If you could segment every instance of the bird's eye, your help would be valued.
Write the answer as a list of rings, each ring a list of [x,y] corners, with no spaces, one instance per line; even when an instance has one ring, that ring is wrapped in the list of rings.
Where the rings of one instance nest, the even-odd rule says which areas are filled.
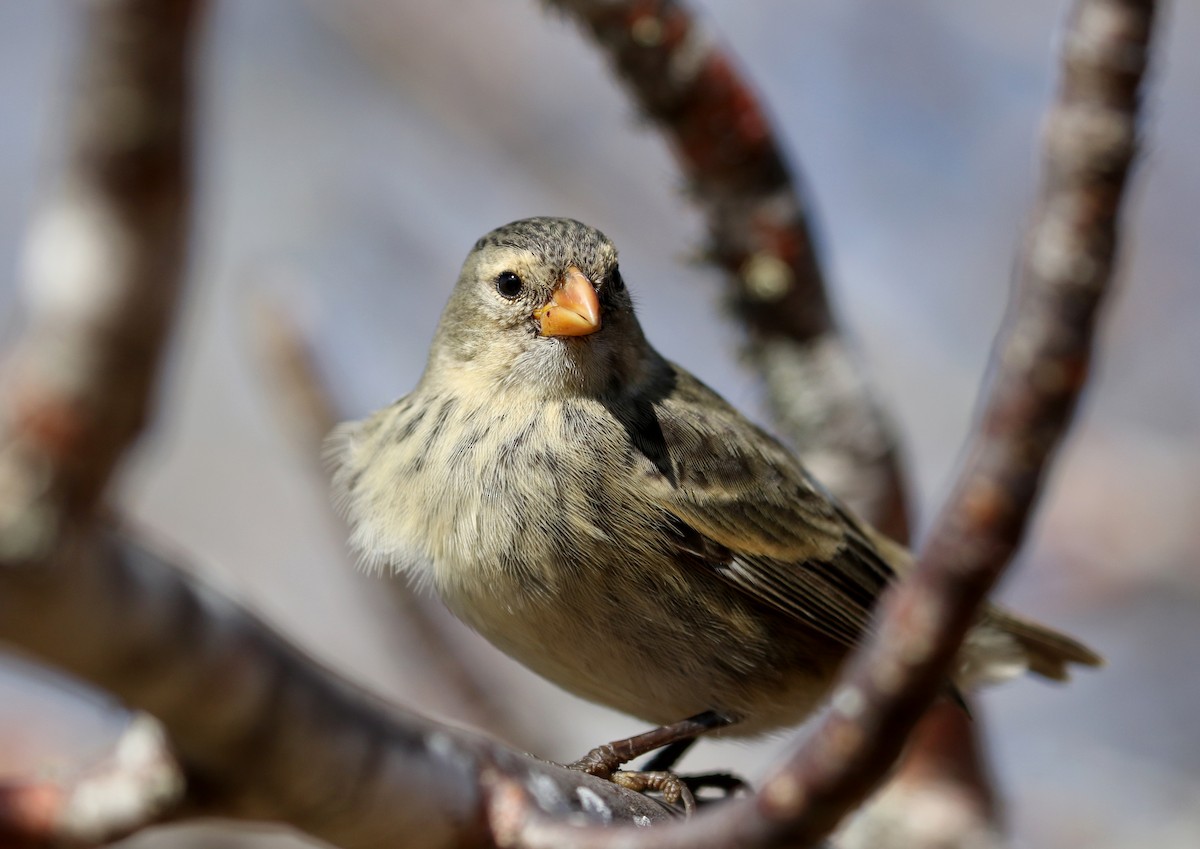
[[[609,276],[609,284],[614,291],[621,291],[625,286],[619,267],[614,267]]]
[[[500,273],[496,279],[496,288],[499,294],[508,299],[514,299],[522,292],[523,286],[523,282],[517,273],[510,271],[505,271]]]

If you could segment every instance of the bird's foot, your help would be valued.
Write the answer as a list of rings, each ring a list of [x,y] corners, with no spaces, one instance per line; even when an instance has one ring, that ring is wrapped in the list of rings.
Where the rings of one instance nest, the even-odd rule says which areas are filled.
[[[739,792],[749,790],[749,786],[743,779],[728,773],[715,773],[691,775],[679,775],[673,772],[660,770],[646,771],[610,769],[601,757],[594,757],[598,750],[593,750],[588,757],[569,765],[569,767],[609,780],[621,787],[638,792],[652,792],[660,794],[667,804],[682,806],[685,816],[690,816],[700,804],[716,800],[703,798],[697,799],[697,794],[704,789],[715,789],[721,792],[721,799],[729,798]]]
[[[637,792],[656,792],[662,795],[664,801],[671,805],[682,804],[685,814],[690,816],[694,812],[696,805],[695,797],[686,780],[670,771],[638,771],[617,769],[623,762],[610,745],[595,748],[583,758],[567,766],[610,781],[622,787]]]
[[[681,804],[686,817],[692,815],[696,808],[696,798],[686,779],[671,772],[665,771],[646,772],[618,770],[609,775],[609,780],[621,787],[638,792],[658,792],[665,802],[672,805]]]
[[[688,816],[697,807],[696,790],[712,788],[720,790],[724,799],[747,787],[746,783],[737,777],[723,773],[689,776],[680,776],[670,769],[699,733],[731,723],[726,717],[710,712],[630,738],[596,747],[568,767],[609,780],[622,787],[639,792],[657,792],[668,804],[681,806]],[[621,770],[631,760],[657,749],[659,753],[649,761],[644,770]]]
[[[614,773],[629,759],[618,753],[612,744],[605,744],[591,750],[579,760],[565,765],[570,769],[581,771],[605,779],[611,779]]]

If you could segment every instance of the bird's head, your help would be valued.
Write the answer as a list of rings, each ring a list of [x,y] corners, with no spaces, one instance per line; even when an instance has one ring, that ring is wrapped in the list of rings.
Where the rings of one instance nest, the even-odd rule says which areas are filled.
[[[514,222],[490,232],[478,241],[466,259],[456,287],[444,311],[431,357],[430,369],[486,380],[496,385],[515,386],[547,392],[598,393],[635,378],[649,349],[634,314],[632,302],[620,273],[616,248],[603,233],[578,221],[560,218],[532,218]]]

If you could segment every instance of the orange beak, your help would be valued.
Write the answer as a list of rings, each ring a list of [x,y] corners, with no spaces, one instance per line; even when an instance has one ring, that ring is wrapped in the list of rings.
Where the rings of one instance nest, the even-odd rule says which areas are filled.
[[[547,337],[584,336],[595,332],[601,328],[600,306],[595,289],[589,279],[577,267],[569,266],[561,283],[548,303],[534,311],[534,316],[540,323],[541,335]]]

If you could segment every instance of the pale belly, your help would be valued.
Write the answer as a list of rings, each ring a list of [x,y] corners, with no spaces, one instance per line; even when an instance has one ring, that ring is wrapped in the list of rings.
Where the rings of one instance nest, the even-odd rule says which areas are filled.
[[[636,499],[636,487],[600,487],[602,471],[611,467],[632,478],[655,471],[633,455],[624,434],[595,410],[580,408],[568,416],[555,404],[538,405],[536,421],[487,414],[488,442],[432,439],[445,408],[434,407],[413,427],[415,404],[401,404],[377,427],[383,450],[360,449],[361,478],[347,483],[357,547],[433,586],[457,616],[515,659],[574,694],[661,725],[713,709],[738,721],[728,734],[754,734],[798,724],[825,694],[843,651],[790,617],[752,601],[702,563],[677,558],[664,526],[665,517]],[[469,429],[483,419],[457,410]]]
[[[729,736],[751,735],[799,724],[824,696],[836,669],[836,659],[779,615],[760,609],[713,577],[682,576],[667,563],[616,565],[575,575],[573,579],[534,593],[520,580],[494,576],[479,593],[444,588],[443,599],[456,615],[506,653],[544,677],[576,695],[658,724],[668,724],[712,709],[738,721]]]

